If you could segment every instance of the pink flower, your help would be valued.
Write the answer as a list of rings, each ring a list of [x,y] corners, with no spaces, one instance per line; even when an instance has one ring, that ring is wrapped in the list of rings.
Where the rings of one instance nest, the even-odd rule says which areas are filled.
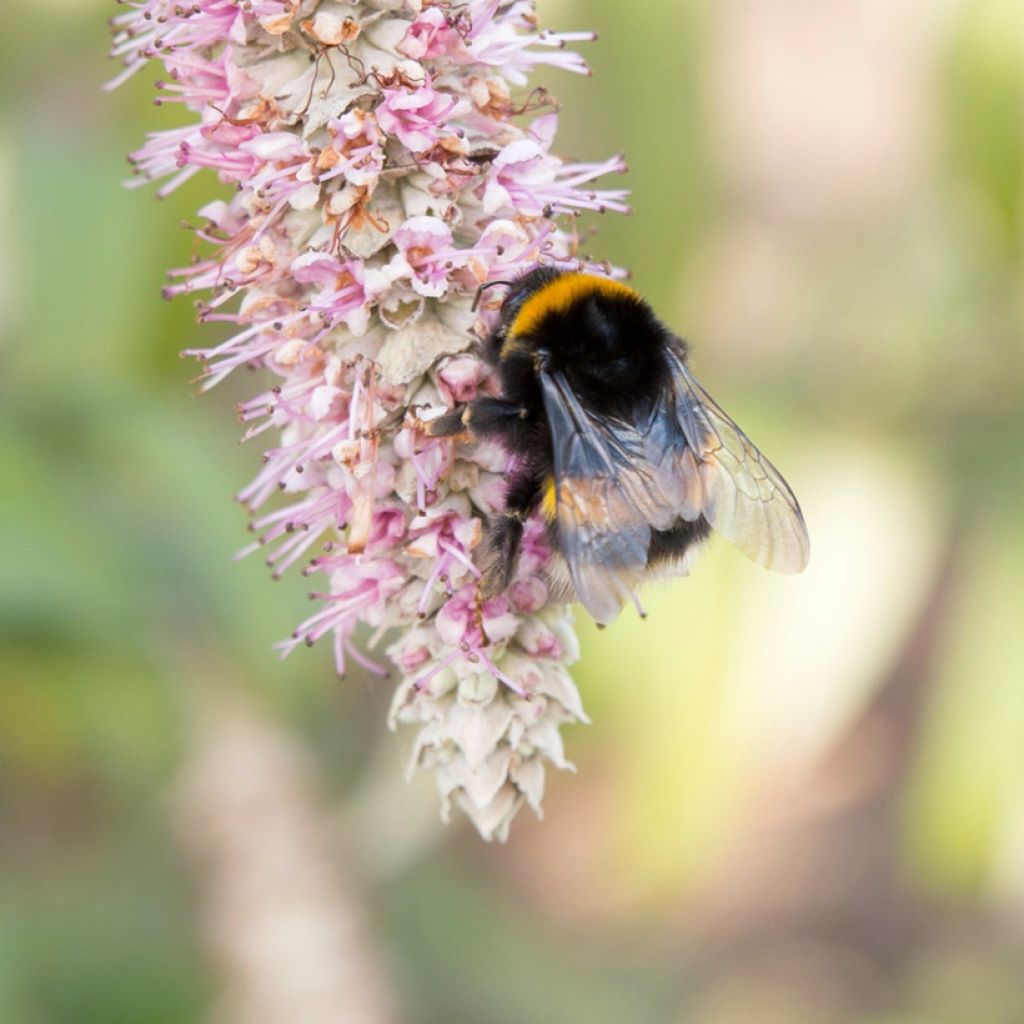
[[[491,214],[503,212],[537,217],[579,209],[603,211],[629,212],[629,207],[624,201],[627,192],[620,190],[581,190],[581,186],[604,175],[626,170],[621,158],[615,157],[602,163],[578,164],[565,164],[548,153],[557,125],[557,115],[552,114],[539,118],[533,125],[530,136],[511,142],[495,158],[482,195],[484,211]]]
[[[119,82],[156,59],[164,65],[160,104],[176,103],[192,117],[184,125],[151,134],[133,157],[138,182],[158,180],[163,195],[205,169],[232,188],[230,196],[204,205],[196,231],[202,255],[173,273],[164,295],[196,295],[200,321],[230,324],[227,338],[190,354],[201,360],[204,389],[241,367],[262,371],[258,394],[238,406],[247,439],[260,439],[262,464],[238,498],[251,514],[252,543],[240,554],[260,552],[274,577],[299,570],[313,582],[314,610],[279,647],[281,654],[322,641],[331,643],[339,675],[352,665],[382,675],[389,661],[401,675],[388,720],[418,726],[412,767],[435,771],[444,814],[462,807],[486,838],[504,838],[520,806],[540,807],[546,763],[567,768],[559,728],[587,718],[566,668],[579,654],[568,610],[553,604],[544,576],[551,558],[543,522],[528,522],[516,575],[506,595],[482,602],[475,586],[488,556],[485,521],[503,508],[509,455],[493,443],[470,444],[425,436],[422,423],[496,385],[472,343],[493,321],[470,309],[479,284],[524,273],[539,262],[580,265],[558,214],[584,209],[625,209],[623,191],[592,188],[598,176],[624,169],[621,160],[568,165],[552,153],[555,116],[513,121],[510,93],[539,64],[586,71],[565,43],[590,35],[537,32],[531,1],[472,0],[461,7],[413,2],[347,6],[344,16],[316,0],[138,0],[115,18],[114,54],[125,63]],[[310,33],[328,48],[312,60],[300,42]]]
[[[429,77],[425,75],[424,84],[415,88],[402,87],[382,90],[383,99],[376,111],[378,122],[386,133],[397,136],[403,145],[416,154],[430,150],[440,142],[450,122],[468,112],[471,106],[466,100],[447,93],[435,91]]]
[[[373,114],[357,108],[327,123],[327,127],[333,139],[332,146],[322,151],[317,161],[317,167],[322,181],[339,174],[343,174],[347,181],[356,186],[374,186],[379,179],[384,164],[383,135]]]
[[[450,272],[457,266],[465,265],[466,256],[454,247],[451,230],[437,217],[423,216],[408,219],[396,233],[393,240],[400,253],[392,260],[391,267],[394,275],[410,278],[412,287],[418,294],[429,297],[440,297],[448,290]]]
[[[430,7],[423,11],[412,23],[397,48],[399,53],[415,60],[435,59],[464,46],[462,38],[450,22],[448,17],[439,7]]]
[[[437,375],[437,386],[442,397],[447,405],[452,406],[472,401],[475,397],[486,372],[478,357],[467,355],[450,357],[439,369]]]
[[[532,1],[513,4],[499,17],[497,0],[474,0],[469,4],[468,19],[472,26],[467,39],[468,60],[498,69],[513,85],[524,85],[533,69],[542,64],[581,74],[589,74],[589,68],[580,55],[567,47],[569,43],[594,40],[595,36],[589,32],[568,32],[558,33],[533,31],[536,24]]]
[[[292,264],[292,273],[296,282],[318,286],[307,309],[322,325],[309,344],[314,344],[339,323],[345,324],[356,336],[364,333],[368,325],[370,308],[375,299],[388,288],[388,279],[384,274],[367,267],[359,260],[340,261],[323,253],[311,250],[297,257]]]

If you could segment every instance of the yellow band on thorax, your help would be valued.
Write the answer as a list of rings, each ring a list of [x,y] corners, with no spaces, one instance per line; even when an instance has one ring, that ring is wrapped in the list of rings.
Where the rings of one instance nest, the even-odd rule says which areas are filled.
[[[596,275],[566,272],[538,289],[523,304],[508,330],[508,339],[513,340],[533,333],[549,314],[567,312],[577,300],[596,294],[612,298],[626,298],[639,301],[640,297],[633,289],[618,281]]]

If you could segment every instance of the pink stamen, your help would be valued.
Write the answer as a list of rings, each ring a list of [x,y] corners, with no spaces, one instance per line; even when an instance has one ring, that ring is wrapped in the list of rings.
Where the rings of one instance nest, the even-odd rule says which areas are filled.
[[[416,678],[413,683],[413,687],[414,691],[423,691],[427,683],[443,670],[447,668],[459,658],[463,653],[460,649],[456,649],[447,655],[429,671]]]
[[[448,553],[466,567],[476,578],[480,578],[481,573],[472,561],[462,550],[442,539],[438,543],[440,548]]]

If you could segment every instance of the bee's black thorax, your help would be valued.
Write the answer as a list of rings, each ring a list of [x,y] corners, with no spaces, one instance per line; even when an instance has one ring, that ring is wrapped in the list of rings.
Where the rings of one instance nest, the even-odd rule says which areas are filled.
[[[536,379],[538,361],[564,376],[575,395],[592,411],[628,418],[651,405],[668,384],[668,369],[663,352],[672,336],[643,299],[624,285],[602,278],[539,267],[514,284],[503,305],[499,325],[488,344],[491,359],[499,364],[504,395],[534,408],[542,401]]]
[[[635,412],[650,406],[666,385],[667,368],[663,354],[663,328],[646,303],[628,298],[616,298],[595,295],[577,300],[567,311],[555,311],[547,316],[533,338],[534,344],[549,353],[549,366],[554,371],[561,372],[583,405],[593,411],[631,418]]]

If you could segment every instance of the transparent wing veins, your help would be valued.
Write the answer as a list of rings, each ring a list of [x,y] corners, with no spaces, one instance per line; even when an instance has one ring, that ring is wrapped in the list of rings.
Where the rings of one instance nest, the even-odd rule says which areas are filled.
[[[799,503],[781,474],[711,397],[690,372],[681,354],[669,348],[669,358],[675,383],[676,420],[687,445],[697,462],[703,491],[702,513],[714,529],[732,542],[749,557],[766,568],[789,573],[801,572],[809,559],[809,540]]]

